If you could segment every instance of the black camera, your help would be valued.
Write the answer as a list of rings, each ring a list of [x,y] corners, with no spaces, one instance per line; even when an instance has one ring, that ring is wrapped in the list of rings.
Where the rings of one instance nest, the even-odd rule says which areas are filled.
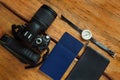
[[[45,49],[48,45],[50,41],[50,37],[48,35],[44,35],[44,33],[54,20],[55,19],[57,15],[56,12],[46,5],[43,5],[36,13],[32,18],[28,24],[22,25],[12,25],[12,32],[15,38],[20,41],[26,45],[30,48],[31,48],[36,51],[37,49],[37,51],[41,51]]]
[[[34,67],[38,65],[43,62],[43,61],[46,57],[49,52],[49,50],[48,46],[50,42],[50,36],[46,35],[45,32],[47,29],[55,19],[57,15],[55,11],[53,9],[46,5],[41,6],[40,8],[27,24],[23,25],[17,25],[13,24],[12,27],[12,34],[14,35],[15,39],[7,35],[5,35],[0,39],[0,43],[11,52],[21,61],[24,63],[32,65],[31,66],[32,67]],[[42,60],[39,64],[38,62],[41,57],[41,53],[41,52],[46,49],[48,51],[42,56]],[[38,54],[39,52],[40,54]],[[29,68],[30,66],[28,67]]]

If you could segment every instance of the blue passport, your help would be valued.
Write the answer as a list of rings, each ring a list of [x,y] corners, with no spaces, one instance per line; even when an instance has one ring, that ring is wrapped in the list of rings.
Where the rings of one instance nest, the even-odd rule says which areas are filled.
[[[55,80],[60,80],[63,75],[66,71],[75,57],[76,57],[83,46],[83,44],[72,36],[66,32],[64,34],[59,41],[55,46],[48,57],[44,62],[40,68],[40,70]]]

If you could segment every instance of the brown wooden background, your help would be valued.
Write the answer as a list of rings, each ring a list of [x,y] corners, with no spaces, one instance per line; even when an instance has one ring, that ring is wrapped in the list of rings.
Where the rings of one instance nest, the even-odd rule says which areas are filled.
[[[106,46],[112,50],[117,54],[115,58],[111,58],[108,54],[99,48],[95,45],[91,43],[89,43],[89,47],[90,46],[105,56],[110,59],[110,63],[105,72],[112,80],[120,80],[120,0],[0,0],[0,27],[4,28],[6,33],[10,35],[11,35],[11,25],[14,24],[22,24],[27,23],[24,21],[29,21],[33,15],[42,4],[46,4],[50,6],[58,13],[58,17],[56,19],[46,32],[48,34],[53,38],[57,40],[58,41],[63,34],[64,32],[68,32],[76,38],[81,41],[85,44],[87,43],[86,41],[82,40],[78,32],[71,28],[67,23],[63,22],[60,18],[61,14],[62,14],[82,29],[88,29],[92,31],[93,35],[93,37]],[[1,46],[0,47],[0,80],[51,80],[49,77],[42,73],[43,72],[38,71],[39,67],[33,69],[25,70],[24,67],[25,65],[20,62],[11,54],[6,49]],[[73,61],[73,62],[62,78],[62,80],[64,80],[76,62],[76,60]],[[53,46],[56,44],[52,41],[51,41],[49,46],[52,51]],[[99,79],[102,80],[109,80],[104,75]],[[80,51],[79,56],[83,53],[81,52]]]

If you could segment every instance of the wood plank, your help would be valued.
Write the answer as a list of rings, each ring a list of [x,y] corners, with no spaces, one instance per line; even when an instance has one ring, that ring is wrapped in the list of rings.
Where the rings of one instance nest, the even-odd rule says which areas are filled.
[[[120,52],[120,31],[119,32],[120,26],[120,7],[119,5],[120,1],[118,0],[111,0],[113,1],[105,0],[100,1],[96,0],[38,0],[40,1],[34,0],[28,0],[24,1],[24,0],[19,1],[14,0],[8,1],[10,0],[2,0],[2,2],[6,4],[8,6],[15,12],[29,21],[30,19],[37,10],[42,4],[47,4],[51,6],[58,14],[58,16],[57,18],[47,31],[48,34],[57,40],[59,40],[62,34],[66,31],[75,36],[75,38],[76,38],[85,43],[87,43],[80,38],[78,33],[69,26],[69,25],[64,22],[60,20],[60,15],[62,14],[65,16],[77,25],[82,29],[89,29],[92,31],[93,35],[95,38],[106,46],[113,50],[113,51],[117,53],[117,54],[116,58],[112,58],[103,51],[91,43],[89,45],[104,55],[112,61],[106,71],[106,73],[110,75],[112,78],[112,79],[116,80],[120,78],[119,76],[120,74]],[[104,78],[100,79],[103,80],[107,80]],[[16,4],[14,5],[13,6],[13,1]]]

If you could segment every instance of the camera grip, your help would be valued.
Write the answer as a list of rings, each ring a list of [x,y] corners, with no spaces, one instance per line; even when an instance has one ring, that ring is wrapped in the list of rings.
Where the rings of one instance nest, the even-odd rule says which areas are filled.
[[[22,62],[26,64],[30,64],[31,65],[36,64],[39,60],[40,59],[40,55],[23,46],[13,38],[7,35],[4,35],[0,40],[0,42],[2,45],[3,46],[8,50],[16,57]]]

